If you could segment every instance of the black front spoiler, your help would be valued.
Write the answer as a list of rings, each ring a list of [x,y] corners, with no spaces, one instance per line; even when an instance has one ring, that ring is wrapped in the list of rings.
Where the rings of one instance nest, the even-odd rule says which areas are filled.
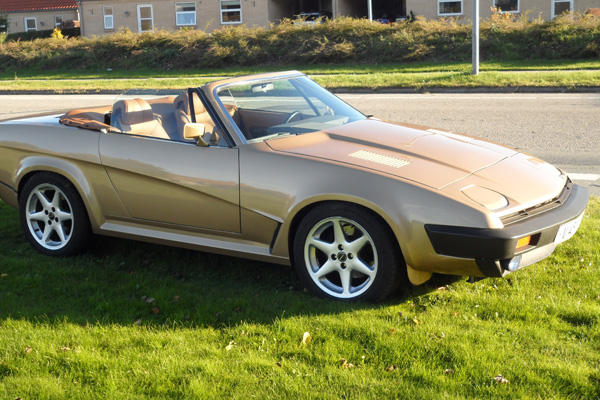
[[[521,267],[534,263],[550,255],[554,249],[554,242],[558,231],[561,225],[577,218],[584,212],[589,198],[589,193],[587,188],[574,184],[570,194],[563,204],[555,208],[500,229],[472,228],[466,227],[434,225],[426,224],[425,228],[436,253],[447,256],[476,260],[479,268],[484,276],[495,277],[503,276],[508,273],[508,263],[517,255],[523,255]],[[526,236],[532,236],[532,244],[517,252],[516,249],[518,240]]]

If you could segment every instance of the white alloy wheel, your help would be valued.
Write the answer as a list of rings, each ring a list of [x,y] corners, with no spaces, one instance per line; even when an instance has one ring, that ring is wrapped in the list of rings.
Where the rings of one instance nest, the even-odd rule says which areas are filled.
[[[27,226],[33,238],[44,248],[50,250],[57,250],[61,249],[69,243],[73,232],[74,222],[74,217],[71,204],[66,196],[57,186],[47,183],[43,183],[34,188],[30,193],[27,199],[26,206],[25,215],[27,222]]]
[[[374,241],[365,229],[355,221],[341,217],[330,217],[317,223],[309,233],[305,241],[304,256],[309,275],[317,286],[324,292],[333,297],[341,299],[349,299],[359,296],[369,289],[373,283],[378,270],[378,260],[377,251]]]
[[[397,242],[389,226],[374,212],[358,205],[339,202],[328,202],[316,206],[305,214],[300,221],[294,234],[293,249],[293,263],[306,288],[317,296],[342,301],[361,301],[378,302],[389,296],[403,279],[406,267]]]

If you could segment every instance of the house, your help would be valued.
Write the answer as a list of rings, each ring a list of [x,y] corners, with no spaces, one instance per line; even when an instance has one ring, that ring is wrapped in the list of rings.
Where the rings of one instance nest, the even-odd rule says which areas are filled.
[[[173,30],[182,28],[201,29],[208,29],[245,24],[249,26],[268,26],[285,18],[292,18],[300,13],[323,12],[334,17],[345,16],[393,21],[398,18],[403,18],[412,11],[414,15],[421,15],[429,19],[444,17],[457,17],[472,18],[472,0],[194,0],[77,0],[80,10],[82,36],[100,35],[126,28],[134,32],[142,32],[157,29]],[[544,19],[551,19],[563,12],[576,10],[584,12],[600,0],[479,0],[481,18],[489,17],[491,6],[500,7],[503,11],[517,13],[532,10],[532,16],[537,17],[539,13]]]
[[[597,7],[599,0],[479,0],[480,18],[488,18],[491,14],[491,8],[495,7],[499,9],[503,12],[518,14],[529,13],[530,18],[536,18],[539,16],[546,20],[551,20],[565,12],[572,12],[577,11],[582,13],[593,7]],[[472,19],[473,11],[473,0],[406,0],[406,9],[413,12],[414,15],[420,15],[430,19],[445,17],[463,17],[467,19]]]
[[[334,16],[367,17],[369,1],[365,0],[202,0],[198,1],[172,0],[78,0],[80,8],[82,35],[86,36],[99,35],[126,28],[134,32],[141,32],[157,29],[175,30],[181,28],[213,29],[221,27],[245,24],[249,26],[267,26],[284,18],[291,18],[304,12],[316,12],[325,11]],[[398,15],[405,15],[406,11],[402,7],[404,0],[372,0],[376,10],[384,4],[385,8],[394,9]]]
[[[78,25],[74,22],[79,20],[78,13],[78,6],[75,0],[0,0],[0,13],[6,15],[8,20],[6,31],[8,33],[14,33],[43,30],[50,30],[56,27],[70,27]]]

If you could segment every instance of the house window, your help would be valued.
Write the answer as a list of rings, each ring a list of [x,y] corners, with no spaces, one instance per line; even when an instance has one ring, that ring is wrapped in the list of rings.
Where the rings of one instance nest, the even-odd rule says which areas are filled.
[[[456,1],[438,0],[438,15],[443,16],[462,15],[462,0]]]
[[[233,24],[242,22],[241,11],[241,0],[220,0],[221,12],[221,24]]]
[[[176,3],[175,8],[176,6],[176,26],[191,26],[196,25],[196,2],[187,2],[185,3]]]
[[[499,9],[503,12],[515,12],[515,13],[519,12],[519,0],[494,0],[494,7],[500,8]]]
[[[24,18],[25,26],[25,30],[26,32],[31,31],[37,31],[37,23],[36,18]]]
[[[111,7],[105,6],[104,8],[103,6],[104,24],[104,29],[113,29],[114,27],[114,23],[113,8]]]
[[[139,32],[151,31],[154,29],[153,16],[153,9],[151,4],[144,5],[137,5],[138,15],[138,26]]]
[[[54,25],[59,28],[62,27],[63,21],[62,17],[60,16],[55,16],[54,18],[55,22]]]
[[[552,18],[554,18],[566,12],[570,13],[573,9],[573,0],[553,0],[552,11]]]

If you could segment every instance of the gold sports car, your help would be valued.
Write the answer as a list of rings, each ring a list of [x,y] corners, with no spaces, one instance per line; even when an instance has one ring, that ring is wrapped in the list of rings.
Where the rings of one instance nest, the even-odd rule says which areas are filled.
[[[572,237],[580,224],[588,199],[587,189],[572,183],[566,173],[532,156],[475,137],[419,126],[393,123],[360,113],[297,71],[224,79],[170,97],[121,99],[111,106],[73,110],[60,115],[34,117],[0,122],[0,198],[18,209],[24,233],[35,249],[48,255],[66,256],[82,250],[93,233],[141,240],[295,266],[303,283],[317,296],[348,301],[359,300],[380,301],[406,279],[419,286],[436,273],[498,278],[549,256],[558,244]]]

